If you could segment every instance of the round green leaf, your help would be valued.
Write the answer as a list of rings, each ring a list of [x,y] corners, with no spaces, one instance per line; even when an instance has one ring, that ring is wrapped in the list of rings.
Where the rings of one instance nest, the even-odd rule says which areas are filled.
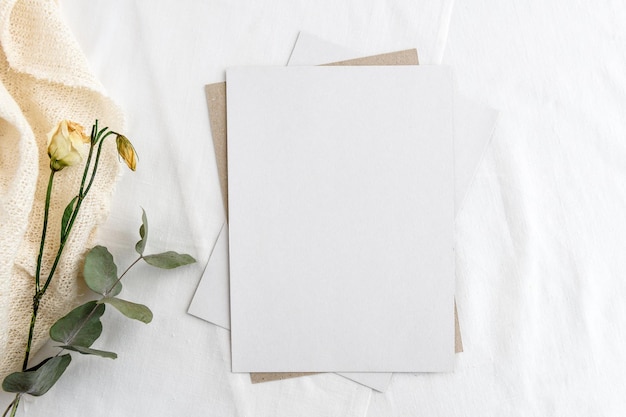
[[[194,258],[187,254],[180,254],[176,252],[172,251],[168,251],[160,254],[148,255],[143,258],[147,263],[153,266],[164,269],[171,269],[190,264],[196,262]]]
[[[116,298],[111,298],[107,297],[99,301],[110,304],[127,317],[147,323],[145,324],[152,322],[153,315],[151,311],[147,306],[127,301],[122,299]]]
[[[71,361],[71,356],[68,354],[47,359],[31,369],[21,372],[16,372],[8,375],[4,380],[2,386],[3,390],[7,392],[18,393],[26,393],[35,396],[40,396],[46,393],[56,382],[64,372]]]
[[[136,252],[141,255],[143,254],[147,242],[148,230],[148,223],[146,214],[144,209],[142,207],[142,224],[140,227],[139,232],[141,239],[136,243],[135,248]]]
[[[56,322],[50,329],[50,337],[54,340],[63,344],[75,346],[90,347],[93,343],[101,335],[102,329],[102,325],[100,318],[103,314],[105,310],[105,306],[101,304],[97,304],[96,301],[90,301],[76,308]]]
[[[120,293],[122,287],[121,283],[117,282],[117,268],[112,256],[106,247],[100,246],[95,246],[87,255],[83,271],[85,281],[89,288],[100,294],[114,296]]]

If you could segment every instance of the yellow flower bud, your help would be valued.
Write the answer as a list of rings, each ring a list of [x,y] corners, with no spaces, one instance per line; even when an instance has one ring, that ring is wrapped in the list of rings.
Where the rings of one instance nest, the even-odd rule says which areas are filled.
[[[48,154],[50,158],[50,166],[53,171],[59,171],[65,167],[74,165],[82,160],[79,150],[81,144],[90,142],[90,137],[85,135],[83,127],[79,124],[68,120],[63,120],[51,131],[48,134]]]
[[[124,160],[129,168],[133,171],[136,169],[137,157],[135,150],[131,142],[126,137],[122,135],[118,135],[116,139],[116,143],[119,156]]]

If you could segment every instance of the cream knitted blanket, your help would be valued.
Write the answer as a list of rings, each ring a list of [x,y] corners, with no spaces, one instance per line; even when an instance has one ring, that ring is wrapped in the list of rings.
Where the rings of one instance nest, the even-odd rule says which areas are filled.
[[[62,119],[69,119],[84,125],[88,134],[94,120],[98,118],[102,127],[106,126],[119,131],[122,127],[122,113],[105,94],[102,86],[90,71],[85,57],[63,21],[58,4],[51,0],[1,0],[0,5],[0,306],[0,379],[21,366],[30,318],[34,284],[34,273],[41,232],[46,188],[50,171],[45,135]],[[46,341],[49,326],[69,311],[84,288],[79,285],[77,279],[85,252],[92,245],[96,229],[105,219],[119,166],[113,141],[109,142],[102,158],[97,179],[83,204],[53,281],[42,301],[35,336],[34,348],[38,349]],[[82,169],[80,165],[64,169],[55,175],[47,244],[44,256],[44,277],[58,247],[60,225],[63,209],[77,192]]]

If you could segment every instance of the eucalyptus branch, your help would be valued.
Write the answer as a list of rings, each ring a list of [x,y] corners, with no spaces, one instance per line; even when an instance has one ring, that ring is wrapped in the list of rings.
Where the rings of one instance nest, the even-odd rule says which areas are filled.
[[[71,345],[74,341],[77,336],[91,317],[93,316],[95,312],[98,307],[98,303],[96,303],[86,316],[80,325],[73,329],[68,341],[67,340],[66,344]]]
[[[83,320],[73,329],[66,342],[67,345],[72,345],[76,337],[85,327],[89,321],[96,311],[99,305],[107,298],[109,293],[116,287],[121,280],[130,270],[134,266],[144,257],[140,256],[126,268],[126,270],[121,274],[109,289],[105,291],[101,298],[97,300],[93,307],[87,314]],[[56,356],[60,355],[66,348],[60,345],[60,350]]]
[[[143,260],[143,255],[140,255],[137,259],[130,264],[127,268],[117,279],[104,294],[105,297],[115,288],[122,279],[129,271],[132,267],[136,265],[142,258]]]

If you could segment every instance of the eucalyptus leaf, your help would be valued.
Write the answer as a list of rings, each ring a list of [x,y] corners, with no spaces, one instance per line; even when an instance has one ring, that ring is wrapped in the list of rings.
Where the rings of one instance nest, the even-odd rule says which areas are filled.
[[[190,264],[196,262],[194,258],[187,254],[180,254],[176,252],[172,251],[162,253],[144,256],[143,259],[149,264],[156,267],[164,269],[171,269]]]
[[[139,232],[141,239],[135,244],[135,249],[138,254],[143,255],[144,250],[147,242],[148,230],[148,223],[146,214],[144,209],[142,207],[142,224],[140,227]]]
[[[58,346],[64,349],[78,352],[82,354],[89,355],[95,355],[107,358],[115,359],[117,358],[117,354],[113,352],[105,351],[79,346],[62,345],[64,346]]]
[[[48,358],[36,366],[28,370],[20,372],[15,372],[7,376],[2,383],[2,387],[4,391],[14,393],[26,393],[35,396],[40,396],[46,393],[57,381],[64,372],[71,361],[71,357],[68,353],[64,355],[50,358]]]
[[[107,297],[99,301],[110,304],[127,317],[133,319],[138,320],[147,324],[152,321],[153,315],[151,311],[147,306],[131,302],[117,298]]]
[[[112,255],[105,246],[96,246],[87,254],[83,271],[85,281],[89,288],[102,295],[116,296],[121,292],[122,286],[117,277],[117,268]]]
[[[78,197],[79,196],[75,196],[70,202],[65,209],[62,217],[61,236],[62,240],[67,233],[67,229],[68,223],[72,214],[74,210],[74,206]]]
[[[93,343],[101,335],[102,329],[102,325],[100,318],[103,314],[105,310],[105,306],[94,301],[90,301],[76,308],[56,322],[50,329],[50,338],[65,345],[86,347],[90,347]]]

